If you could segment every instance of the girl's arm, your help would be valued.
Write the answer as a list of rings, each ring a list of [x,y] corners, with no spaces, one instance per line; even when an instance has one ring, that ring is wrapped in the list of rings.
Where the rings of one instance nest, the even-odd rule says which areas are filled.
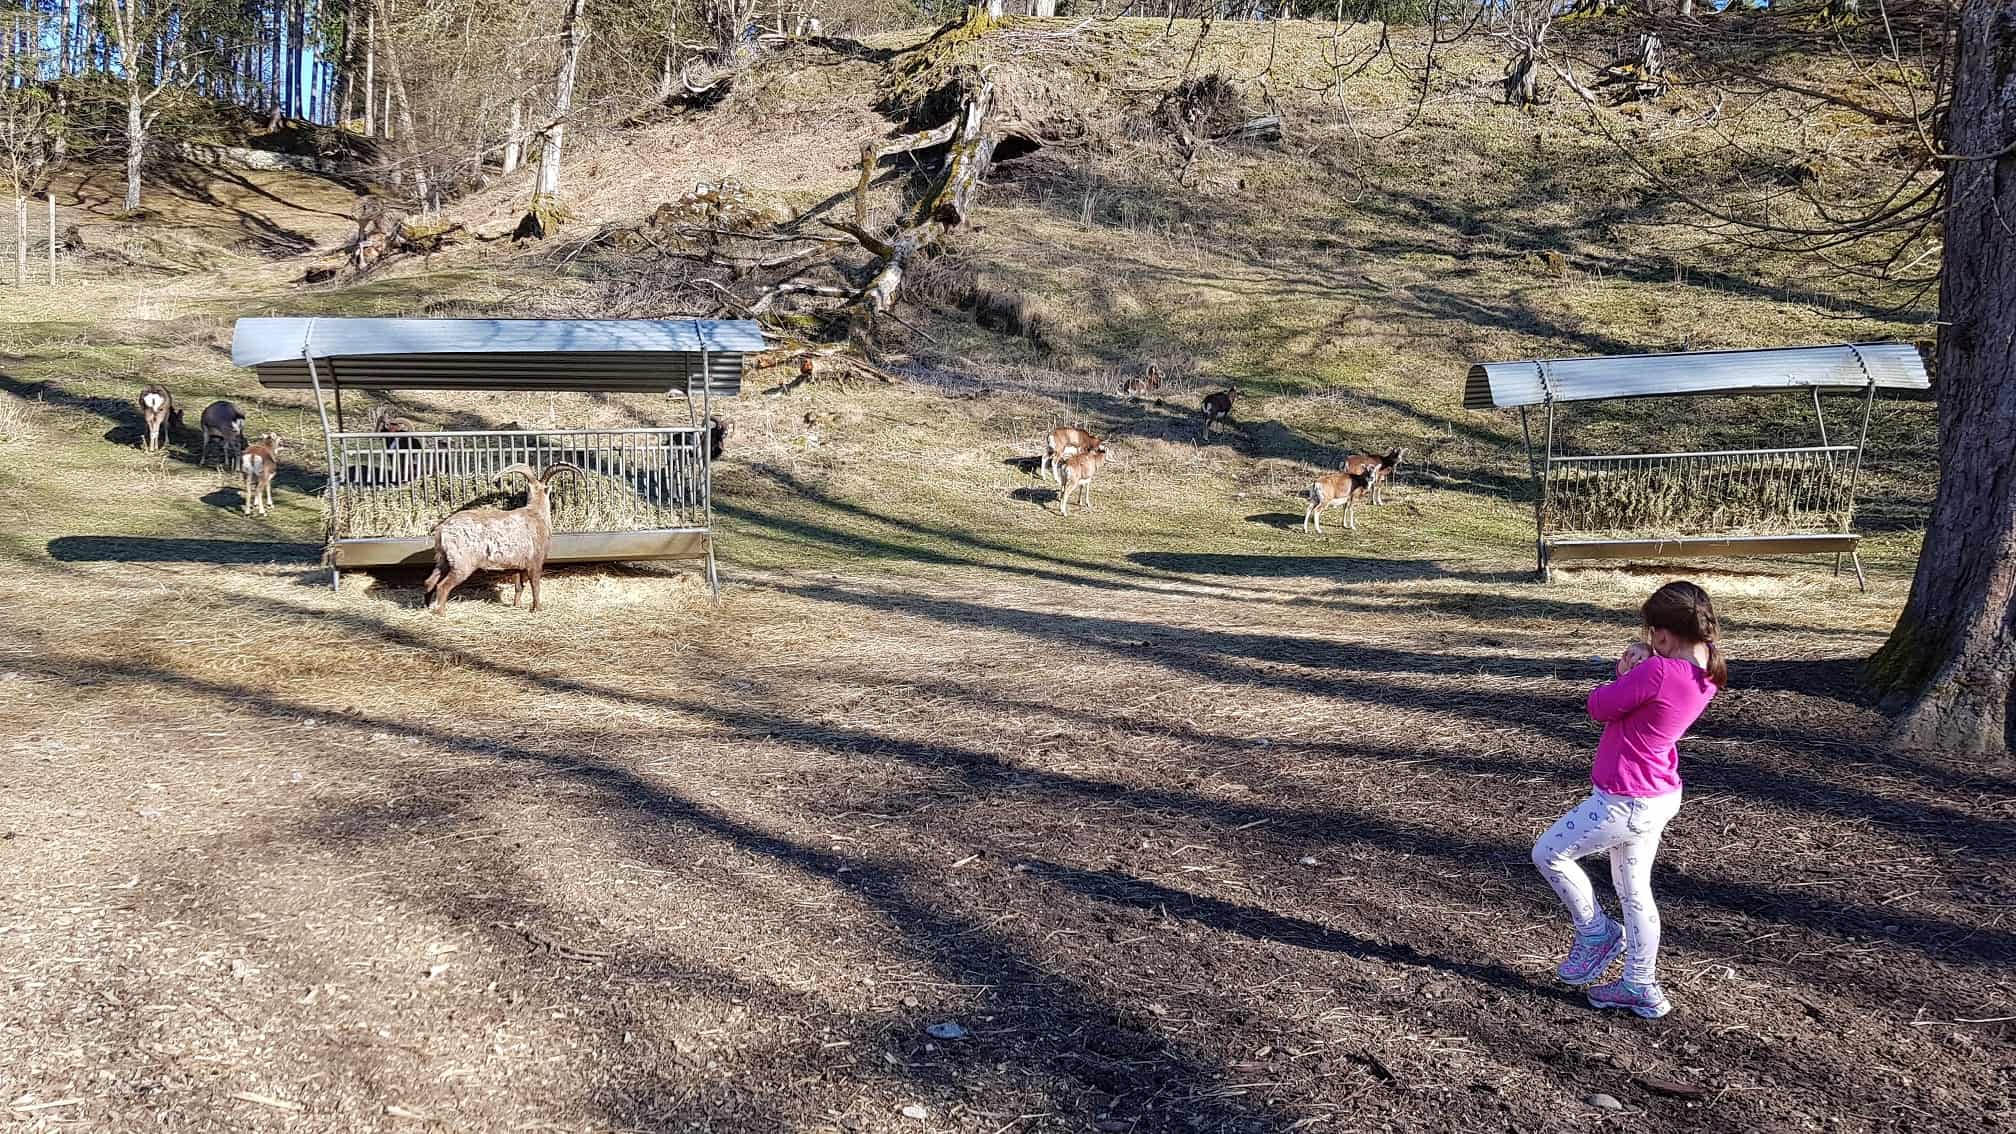
[[[1664,667],[1640,663],[1614,682],[1600,685],[1590,692],[1587,704],[1589,715],[1598,722],[1610,723],[1619,720],[1649,700],[1656,694]]]

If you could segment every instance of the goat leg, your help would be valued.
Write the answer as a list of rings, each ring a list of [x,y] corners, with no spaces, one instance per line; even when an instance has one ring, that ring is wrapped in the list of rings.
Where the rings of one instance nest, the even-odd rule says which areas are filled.
[[[530,572],[530,586],[532,597],[532,601],[530,609],[531,613],[537,613],[540,605],[540,586],[543,573],[543,564],[533,566]]]
[[[465,581],[473,571],[454,567],[442,580],[437,587],[432,612],[438,616],[445,616],[445,604],[450,594]]]

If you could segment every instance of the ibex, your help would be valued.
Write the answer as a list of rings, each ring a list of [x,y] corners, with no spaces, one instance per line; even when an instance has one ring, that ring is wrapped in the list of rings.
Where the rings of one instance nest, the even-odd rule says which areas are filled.
[[[143,451],[153,452],[164,448],[174,429],[181,427],[183,419],[180,411],[167,388],[159,384],[147,384],[141,391],[138,401],[143,416],[144,432],[142,442]]]
[[[1345,527],[1355,531],[1355,511],[1357,504],[1371,489],[1373,475],[1368,472],[1341,472],[1324,475],[1316,479],[1303,494],[1307,504],[1303,526],[1303,531],[1309,531],[1313,522],[1315,532],[1321,534],[1321,511],[1340,503],[1345,506]]]
[[[277,434],[267,433],[241,454],[239,465],[245,481],[242,493],[245,515],[270,515],[272,504],[271,485],[277,471],[281,439]]]
[[[434,569],[425,583],[425,594],[432,600],[432,613],[443,616],[448,595],[479,569],[516,573],[513,603],[516,607],[529,580],[533,613],[539,610],[541,576],[551,541],[550,479],[562,472],[580,474],[579,467],[561,461],[538,471],[526,464],[514,464],[498,472],[499,481],[514,473],[524,476],[528,484],[526,505],[513,509],[474,509],[456,513],[441,521],[433,530]]]
[[[207,450],[213,437],[219,441],[223,449],[225,468],[244,446],[245,414],[228,401],[221,400],[212,403],[203,410],[198,422],[203,435],[202,447],[199,453],[199,466],[207,464]]]

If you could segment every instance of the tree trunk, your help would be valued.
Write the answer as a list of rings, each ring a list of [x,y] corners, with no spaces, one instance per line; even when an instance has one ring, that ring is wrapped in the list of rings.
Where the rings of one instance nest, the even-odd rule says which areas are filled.
[[[569,0],[564,12],[561,33],[562,56],[556,80],[556,90],[552,121],[543,134],[536,193],[546,195],[557,193],[559,185],[560,165],[566,118],[570,110],[579,56],[585,32],[581,25],[586,0]]]
[[[1941,476],[1909,600],[1889,640],[1872,661],[1875,680],[1907,703],[1892,735],[1899,746],[1975,752],[2005,750],[2012,674],[2016,674],[2016,627],[2012,627],[2012,600],[2016,600],[2016,349],[2016,242],[2006,226],[2016,212],[2016,54],[2016,11],[2001,3],[1967,4],[1960,19],[1946,146],[1958,157],[1949,171],[1937,358]]]
[[[73,73],[73,33],[78,19],[78,0],[65,0],[63,7],[63,24],[59,39],[59,77],[67,77]]]
[[[407,164],[415,180],[416,200],[423,206],[429,198],[427,171],[418,147],[418,134],[395,42],[391,36],[389,19],[387,25],[388,34],[385,49],[388,78],[385,101],[389,105],[396,101],[399,120],[397,136],[405,152]],[[384,0],[374,0],[374,8],[382,9]]]
[[[377,115],[375,101],[376,28],[377,18],[375,6],[367,15],[367,25],[363,95],[364,133],[366,137],[375,137]]]
[[[350,120],[355,88],[354,52],[356,39],[354,31],[355,0],[348,0],[345,11],[343,33],[339,54],[340,95],[335,116],[335,124],[340,125]]]
[[[141,179],[146,140],[146,124],[138,79],[136,75],[128,78],[126,188],[123,209],[129,214],[138,210],[141,203]]]
[[[506,143],[503,154],[503,173],[507,175],[515,171],[522,162],[524,147],[524,102],[522,97],[514,96],[509,106],[509,123]],[[522,75],[513,74],[513,89],[522,87]]]

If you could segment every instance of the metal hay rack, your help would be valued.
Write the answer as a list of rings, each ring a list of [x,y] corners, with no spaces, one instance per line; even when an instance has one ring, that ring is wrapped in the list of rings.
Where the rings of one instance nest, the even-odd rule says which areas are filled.
[[[1866,590],[1853,522],[1874,399],[1879,390],[1902,394],[1930,390],[1919,349],[1907,343],[1863,343],[1850,345],[1482,363],[1471,368],[1465,385],[1465,409],[1518,408],[1536,494],[1536,552],[1540,577],[1547,580],[1555,561],[1834,553],[1837,574],[1845,553]],[[1560,403],[1660,396],[1810,393],[1819,444],[1735,450],[1564,455],[1556,452],[1556,409]],[[1858,394],[1861,426],[1853,444],[1830,444],[1822,393]],[[1531,410],[1544,409],[1537,445]]]
[[[313,391],[323,428],[329,475],[325,499],[328,554],[334,583],[343,568],[423,564],[432,561],[431,528],[451,513],[477,505],[509,506],[517,494],[497,481],[513,463],[544,467],[564,460],[582,471],[552,485],[553,537],[548,562],[704,559],[710,587],[718,598],[711,491],[711,401],[739,392],[743,355],[765,349],[758,326],[746,321],[608,321],[266,318],[240,320],[233,339],[233,362],[254,368],[263,387]],[[345,390],[674,394],[684,397],[686,424],[620,428],[569,427],[381,432],[348,428],[341,399]]]

